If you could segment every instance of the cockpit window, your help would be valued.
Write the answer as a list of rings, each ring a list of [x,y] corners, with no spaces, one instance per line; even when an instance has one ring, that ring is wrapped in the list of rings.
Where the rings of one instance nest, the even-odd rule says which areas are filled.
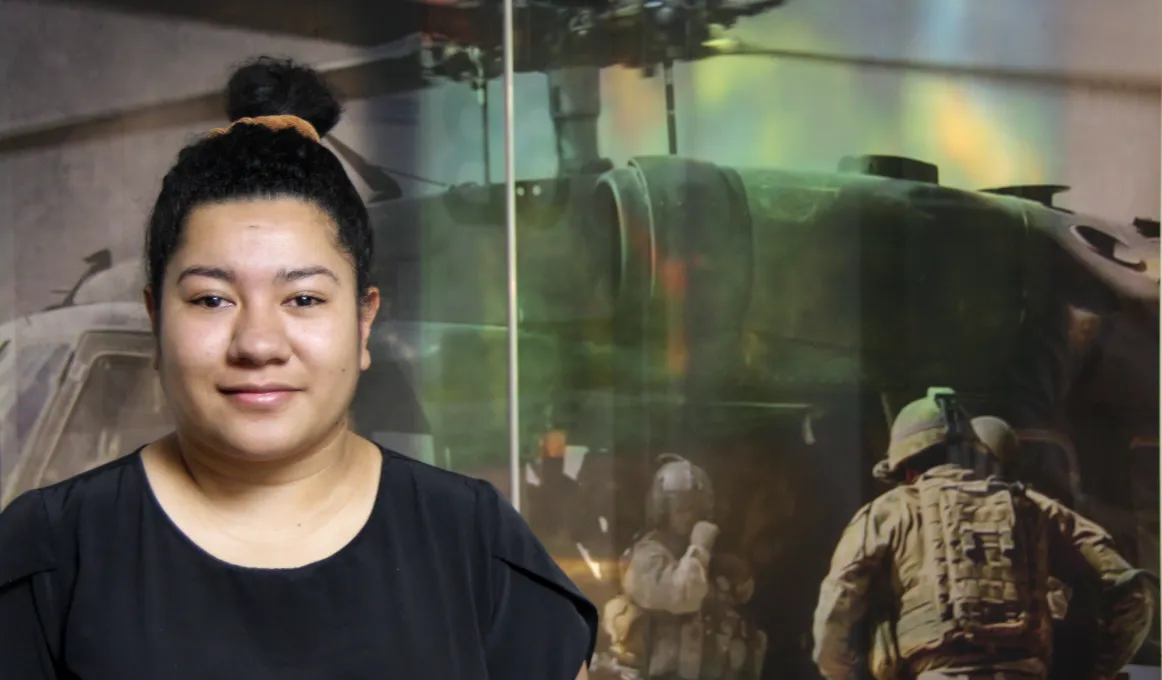
[[[25,442],[47,400],[51,396],[53,383],[59,376],[68,357],[69,347],[64,344],[55,343],[29,346],[13,353],[9,358],[13,362],[9,369],[14,371],[17,398],[13,400],[11,412],[4,414],[4,422],[13,424],[19,441]]]
[[[59,438],[50,455],[49,463],[39,481],[41,485],[53,483],[93,468],[126,454],[172,430],[172,421],[164,400],[161,388],[148,356],[107,354],[95,358]]]
[[[45,404],[52,393],[52,383],[58,379],[67,359],[69,347],[62,345],[38,346],[20,354],[17,360],[19,375],[19,397],[16,404],[16,426],[17,438],[22,444],[26,442]]]
[[[4,350],[9,356],[0,355],[7,365],[0,373],[13,376],[3,381],[16,387],[15,397],[5,402],[6,406],[0,414],[0,432],[4,432],[3,443],[4,454],[0,456],[0,479],[6,478],[26,444],[39,416],[44,411],[69,354],[70,347],[64,343],[31,345],[16,352],[12,349],[11,341],[6,341]]]

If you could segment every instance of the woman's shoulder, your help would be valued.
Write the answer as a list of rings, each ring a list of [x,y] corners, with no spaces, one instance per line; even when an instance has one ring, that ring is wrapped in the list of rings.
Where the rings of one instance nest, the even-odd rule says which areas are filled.
[[[463,531],[471,532],[493,557],[541,572],[556,570],[556,565],[522,516],[505,496],[489,481],[448,470],[384,449],[386,496],[398,505],[406,504],[420,507],[424,516],[442,525],[454,524]]]
[[[52,538],[52,528],[42,491],[38,489],[25,492],[13,500],[0,514],[0,588],[37,573],[55,569],[56,559]]]
[[[141,447],[127,454],[57,482],[25,492],[10,504],[15,506],[21,498],[38,498],[54,521],[64,519],[72,511],[84,506],[93,510],[93,505],[125,498],[126,491],[139,487],[142,480],[140,465]]]
[[[533,547],[540,548],[540,544],[524,519],[497,487],[489,481],[442,468],[387,449],[382,449],[385,457],[384,472],[386,497],[395,505],[394,510],[399,511],[401,505],[415,505],[422,514],[442,524],[453,523],[474,531],[494,555],[504,555],[513,551],[524,551]]]
[[[25,491],[12,500],[0,513],[0,584],[54,567],[57,546],[71,542],[64,538],[79,531],[82,518],[100,524],[108,517],[104,511],[113,509],[117,500],[123,499],[137,481],[136,458],[140,451],[134,452],[56,483]]]
[[[409,495],[413,492],[424,499],[458,513],[472,513],[479,494],[493,488],[491,484],[476,478],[439,467],[386,448],[379,446],[384,458],[384,482],[389,496]]]
[[[597,610],[558,565],[512,503],[490,482],[443,469],[385,450],[386,478],[393,480],[394,491],[423,497],[425,506],[435,509],[432,514],[453,518],[459,530],[473,533],[477,545],[483,546],[489,558],[492,585],[520,582],[536,585],[524,588],[503,587],[508,596],[535,597],[539,606],[555,601],[570,604],[584,622],[587,632],[588,652],[585,659],[592,655],[597,626]]]
[[[462,543],[452,549],[463,549],[462,540],[491,551],[495,537],[521,528],[523,521],[500,491],[488,481],[442,468],[381,447],[384,454],[384,466],[382,495],[392,514],[411,528],[421,528],[441,540]]]

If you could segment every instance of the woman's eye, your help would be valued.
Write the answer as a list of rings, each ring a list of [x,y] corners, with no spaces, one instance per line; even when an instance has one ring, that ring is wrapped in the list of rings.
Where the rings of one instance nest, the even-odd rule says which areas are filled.
[[[299,307],[305,307],[317,305],[322,301],[317,298],[309,295],[299,295],[291,299],[292,305]]]
[[[215,309],[221,307],[226,303],[225,299],[218,296],[204,296],[195,300],[194,299],[194,304],[200,305],[208,308]]]

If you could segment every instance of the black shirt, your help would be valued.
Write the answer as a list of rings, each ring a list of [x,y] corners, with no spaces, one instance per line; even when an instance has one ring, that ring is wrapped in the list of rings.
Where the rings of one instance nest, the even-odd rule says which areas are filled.
[[[385,450],[381,486],[369,521],[350,543],[329,558],[295,569],[258,569],[227,564],[199,548],[168,519],[148,485],[139,451],[69,480],[21,495],[0,515],[0,680],[186,680],[339,679],[572,680],[594,649],[598,613],[556,565],[519,515],[491,484],[442,470]]]

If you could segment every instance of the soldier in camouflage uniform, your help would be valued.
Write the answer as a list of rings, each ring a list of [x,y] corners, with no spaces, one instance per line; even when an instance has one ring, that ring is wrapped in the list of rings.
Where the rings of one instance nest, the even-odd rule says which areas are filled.
[[[1101,622],[1092,611],[1094,603],[1089,591],[1076,595],[1081,604],[1072,611],[1070,606],[1075,597],[1074,589],[1051,574],[1047,586],[1047,604],[1053,624],[1053,662],[1050,669],[1050,680],[1087,680],[1089,676],[1085,671],[1092,665],[1091,643]],[[972,429],[984,446],[1000,461],[1002,473],[1008,481],[1017,481],[1014,474],[1021,468],[1017,459],[1021,454],[1020,443],[1015,433],[1005,420],[992,416],[982,416],[972,419]],[[1150,573],[1151,583],[1156,582],[1156,577]]]
[[[649,529],[623,556],[621,579],[623,594],[605,605],[604,622],[611,639],[611,648],[622,666],[634,667],[642,677],[671,680],[759,680],[766,649],[766,635],[751,628],[735,608],[750,599],[755,585],[746,562],[733,556],[712,554],[719,529],[712,521],[713,489],[704,470],[677,456],[663,456],[665,461],[654,476],[647,507]]]
[[[1073,585],[1089,582],[1100,595],[1104,619],[1094,642],[1093,660],[1083,677],[1096,680],[1112,679],[1144,643],[1155,605],[1141,572],[1134,569],[1114,550],[1110,536],[1100,527],[1045,496],[994,476],[999,466],[968,423],[951,390],[933,388],[926,397],[904,407],[893,425],[887,459],[876,465],[875,476],[898,486],[860,509],[842,535],[822,585],[814,623],[814,660],[827,680],[852,680],[867,671],[880,680],[984,680],[1044,680],[1052,655],[1052,627],[1046,586],[1050,573]]]
[[[1019,454],[1019,441],[1015,433],[1005,420],[994,416],[980,416],[972,419],[971,424],[973,432],[980,442],[999,463],[1000,477],[1011,482],[1019,481],[1013,475],[1017,467],[1016,460]],[[1051,618],[1055,621],[1063,621],[1066,617],[1072,589],[1059,579],[1050,575],[1047,584],[1047,601]]]

